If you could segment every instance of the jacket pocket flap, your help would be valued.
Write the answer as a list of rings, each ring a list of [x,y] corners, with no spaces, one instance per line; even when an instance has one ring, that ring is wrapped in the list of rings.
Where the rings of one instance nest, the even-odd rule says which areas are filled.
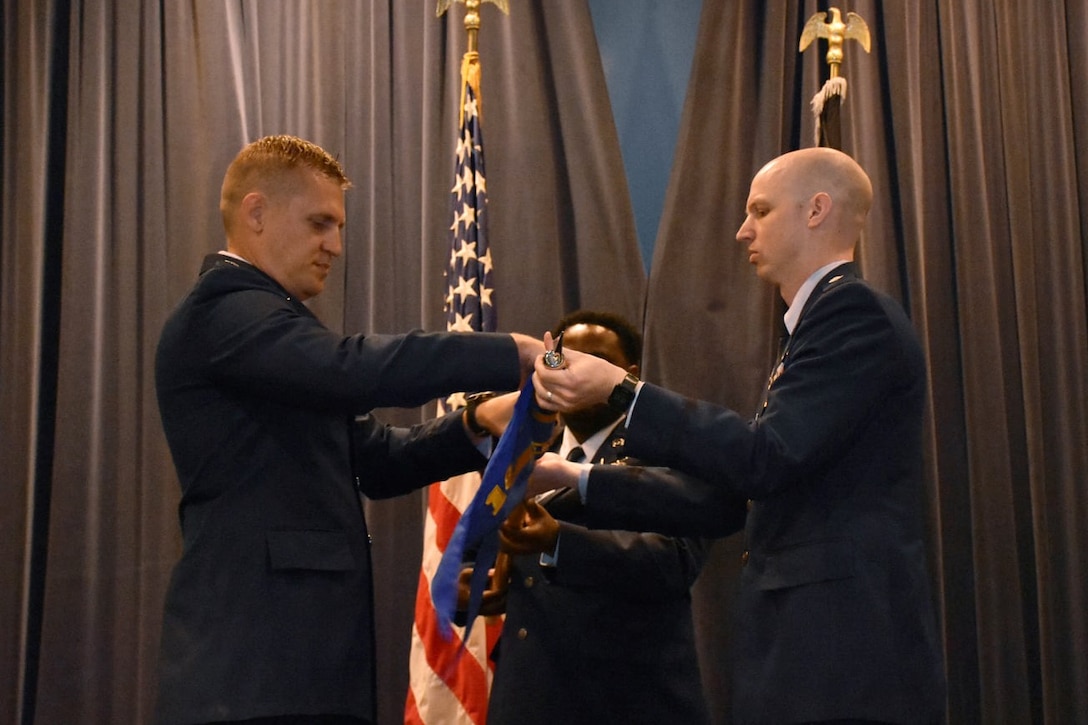
[[[854,551],[852,542],[845,540],[830,540],[804,543],[767,555],[763,572],[758,581],[758,589],[763,590],[775,590],[824,581],[848,578],[854,576]]]
[[[271,566],[272,570],[295,569],[303,569],[325,571],[349,571],[356,567],[346,532],[337,530],[273,530],[266,533]]]

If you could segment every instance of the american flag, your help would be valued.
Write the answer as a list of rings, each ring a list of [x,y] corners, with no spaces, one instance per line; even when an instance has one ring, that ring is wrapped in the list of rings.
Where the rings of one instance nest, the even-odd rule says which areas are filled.
[[[431,581],[462,512],[469,506],[480,484],[480,475],[474,472],[429,486],[421,570],[418,585],[410,655],[410,680],[405,709],[405,725],[481,725],[485,723],[492,668],[487,656],[501,632],[502,623],[498,617],[484,619],[484,626],[473,626],[462,654],[463,628],[456,628],[450,641],[442,636],[430,591]],[[493,267],[487,236],[487,205],[483,147],[477,93],[471,82],[465,81],[452,196],[452,211],[445,305],[448,331],[496,331],[496,313],[493,298]],[[464,405],[464,393],[457,393],[438,406],[440,414]]]

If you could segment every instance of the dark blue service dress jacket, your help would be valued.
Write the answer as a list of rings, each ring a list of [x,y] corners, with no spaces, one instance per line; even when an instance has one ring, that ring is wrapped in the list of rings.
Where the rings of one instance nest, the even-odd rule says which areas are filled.
[[[366,413],[377,407],[416,406],[458,390],[516,389],[520,374],[516,345],[508,335],[427,334],[343,336],[329,330],[275,281],[250,265],[221,254],[208,257],[197,284],[165,323],[156,355],[156,385],[162,420],[182,489],[179,512],[184,548],[168,585],[163,625],[157,722],[175,724],[311,713],[344,714],[374,721],[376,709],[370,544],[360,494],[375,498],[394,496],[483,465],[483,459],[464,432],[457,413],[410,428],[388,428]]]
[[[808,300],[766,394],[765,406],[752,421],[717,405],[691,400],[647,383],[639,393],[627,434],[627,452],[653,464],[675,467],[707,482],[676,486],[655,477],[653,469],[637,472],[638,482],[606,466],[594,467],[589,479],[586,502],[591,524],[610,528],[619,524],[677,534],[718,536],[731,526],[734,495],[752,499],[745,529],[746,549],[734,617],[734,720],[738,723],[786,723],[848,718],[898,723],[931,723],[940,719],[944,702],[943,668],[923,541],[921,440],[926,393],[925,359],[913,329],[899,304],[865,284],[848,263],[825,276]]]
[[[576,490],[563,489],[544,506],[560,523],[558,567],[541,566],[539,554],[512,557],[505,621],[496,656],[497,663],[488,712],[488,725],[593,725],[604,723],[697,725],[709,721],[697,657],[690,592],[706,558],[709,542],[698,538],[676,538],[650,533],[592,530],[584,526],[584,511]],[[625,432],[620,425],[602,444],[592,463],[615,465],[622,457]]]

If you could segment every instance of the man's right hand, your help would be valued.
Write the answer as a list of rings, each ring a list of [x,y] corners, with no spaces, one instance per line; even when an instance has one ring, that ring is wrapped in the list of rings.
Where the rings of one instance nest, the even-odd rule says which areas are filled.
[[[533,372],[537,358],[541,357],[545,350],[542,340],[520,333],[510,333],[518,348],[519,360],[522,374],[521,379],[522,385]]]
[[[489,571],[489,581],[487,589],[483,592],[478,614],[482,616],[492,616],[504,613],[506,608],[506,597],[509,581],[509,557],[500,552],[497,558],[495,567]],[[466,566],[461,569],[458,581],[458,611],[467,611],[471,587],[471,578],[474,570],[472,566]]]
[[[544,507],[532,499],[526,499],[513,510],[510,515],[499,528],[499,537],[502,552],[513,555],[544,553],[554,554],[559,534],[559,523],[547,511]]]
[[[501,437],[512,417],[513,410],[520,395],[519,391],[496,396],[478,403],[475,409],[475,415],[477,423],[488,431],[493,437]]]

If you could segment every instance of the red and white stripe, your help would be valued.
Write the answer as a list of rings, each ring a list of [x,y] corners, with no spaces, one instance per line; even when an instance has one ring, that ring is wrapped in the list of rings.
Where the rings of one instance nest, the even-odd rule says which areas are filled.
[[[439,632],[437,614],[432,603],[430,591],[431,579],[461,515],[473,498],[479,486],[479,473],[470,473],[429,486],[427,514],[424,529],[424,548],[417,592],[410,653],[410,682],[405,708],[405,725],[483,725],[486,721],[487,703],[494,668],[488,657],[501,631],[502,617],[481,617],[474,625],[465,651],[460,653],[464,629],[454,626],[454,636],[447,642]]]

